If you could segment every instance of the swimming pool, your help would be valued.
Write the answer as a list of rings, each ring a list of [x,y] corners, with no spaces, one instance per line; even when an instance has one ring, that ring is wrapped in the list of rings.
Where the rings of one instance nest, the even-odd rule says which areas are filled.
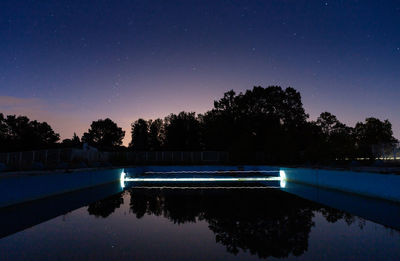
[[[399,205],[391,202],[357,196],[288,182],[283,188],[278,181],[269,182],[213,183],[192,184],[188,183],[151,183],[141,184],[130,182],[122,189],[119,182],[103,185],[0,209],[0,260],[210,260],[256,260],[270,258],[313,260],[398,260],[400,256]]]

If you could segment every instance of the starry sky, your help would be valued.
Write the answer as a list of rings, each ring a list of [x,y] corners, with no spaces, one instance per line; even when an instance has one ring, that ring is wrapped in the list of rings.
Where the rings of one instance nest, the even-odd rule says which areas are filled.
[[[256,85],[267,86],[271,85],[290,86],[301,92],[305,109],[313,121],[323,110],[335,114],[339,120],[351,126],[369,116],[391,120],[396,138],[400,138],[400,1],[363,1],[347,0],[329,1],[295,0],[247,1],[243,0],[179,1],[120,1],[114,0],[80,1],[47,1],[1,0],[0,5],[0,112],[7,114],[19,114],[48,123],[64,138],[70,138],[75,131],[80,135],[89,128],[91,121],[109,117],[126,130],[125,145],[130,141],[130,123],[141,117],[147,119],[161,117],[184,110],[201,113],[211,108],[214,100],[219,99],[227,90],[244,91]]]

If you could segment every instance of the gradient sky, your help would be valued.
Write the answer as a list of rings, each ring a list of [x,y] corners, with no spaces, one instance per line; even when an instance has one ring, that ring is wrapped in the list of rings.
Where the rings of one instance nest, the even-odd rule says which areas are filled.
[[[244,91],[256,85],[267,86],[271,85],[290,86],[301,92],[305,109],[313,120],[324,110],[333,113],[343,122],[351,126],[369,116],[391,120],[396,138],[400,138],[400,1],[302,1],[298,0],[262,1],[188,1],[115,1],[62,1],[14,1],[1,0],[0,5],[0,112],[7,114],[22,114],[41,121],[46,121],[64,138],[70,138],[74,131],[80,135],[89,128],[91,121],[101,118],[110,117],[127,131],[125,145],[130,141],[130,123],[141,117],[146,119],[164,116],[184,110],[201,113],[211,108],[215,99],[219,99],[227,90]]]

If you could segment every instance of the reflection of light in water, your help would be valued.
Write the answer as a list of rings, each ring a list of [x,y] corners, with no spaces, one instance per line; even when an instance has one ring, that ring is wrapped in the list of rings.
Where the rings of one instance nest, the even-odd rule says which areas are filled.
[[[286,175],[285,171],[281,170],[279,171],[280,175],[280,184],[281,188],[285,188],[286,186]]]

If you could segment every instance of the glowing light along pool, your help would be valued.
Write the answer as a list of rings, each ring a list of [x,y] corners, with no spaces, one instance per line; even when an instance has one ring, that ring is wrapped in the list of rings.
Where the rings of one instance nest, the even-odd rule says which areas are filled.
[[[145,174],[171,174],[188,173],[192,174],[197,173],[205,174],[226,173],[252,173],[259,172],[263,173],[267,172],[270,173],[272,172],[277,173],[279,172],[279,176],[257,177],[201,177],[186,177],[178,178],[174,177],[166,178],[168,177],[162,178],[146,177],[136,178],[126,177],[126,173],[123,171],[120,178],[121,187],[124,188],[125,186],[125,182],[167,182],[165,183],[174,182],[248,182],[271,181],[280,181],[280,186],[285,188],[286,182],[286,176],[284,171],[280,170],[280,171],[200,171],[182,172],[178,171],[162,172],[148,172]]]

